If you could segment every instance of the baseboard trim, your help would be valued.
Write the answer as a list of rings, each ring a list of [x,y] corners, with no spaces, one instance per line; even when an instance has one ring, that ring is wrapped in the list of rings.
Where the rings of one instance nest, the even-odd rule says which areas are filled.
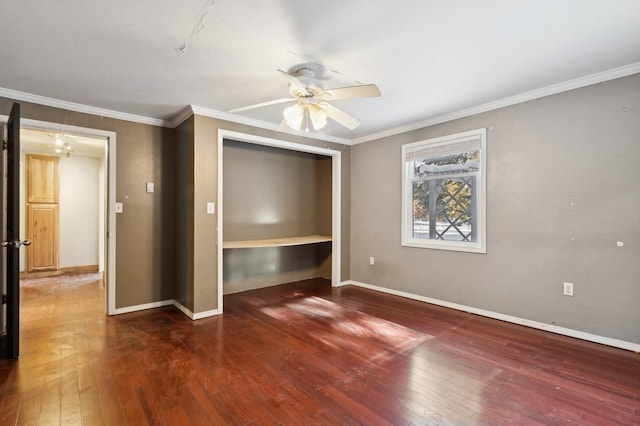
[[[60,268],[60,271],[64,274],[73,274],[94,273],[98,273],[99,271],[99,266],[97,265],[85,265],[83,266],[77,266]]]
[[[205,311],[197,313],[194,314],[192,320],[197,320],[207,318],[214,316],[220,315],[221,313],[218,309],[214,309],[214,310]]]
[[[218,309],[194,313],[189,309],[176,300],[173,300],[173,305],[188,317],[192,320],[197,320],[214,316],[221,314]]]
[[[351,285],[406,298],[462,311],[512,323],[579,339],[640,353],[640,344],[625,341],[592,334],[576,330],[526,319],[450,302],[383,287],[351,280],[340,282],[339,287]]]
[[[171,300],[166,300],[144,304],[136,305],[120,308],[116,308],[113,315],[117,315],[134,312],[150,309],[168,306],[172,306],[174,301],[170,299]]]
[[[144,304],[125,307],[116,309],[113,315],[117,315],[140,311],[168,306],[174,306],[189,318],[192,320],[197,320],[214,316],[219,315],[221,312],[217,309],[195,313],[192,312],[178,301],[173,299],[172,299]]]
[[[172,300],[172,305],[174,306],[190,319],[193,320],[194,314],[186,307],[176,300]]]
[[[98,265],[84,265],[82,266],[77,266],[60,268],[55,270],[37,271],[30,271],[32,272],[22,271],[20,273],[20,279],[24,279],[41,278],[51,277],[63,275],[80,274],[89,273],[98,273],[99,269]]]

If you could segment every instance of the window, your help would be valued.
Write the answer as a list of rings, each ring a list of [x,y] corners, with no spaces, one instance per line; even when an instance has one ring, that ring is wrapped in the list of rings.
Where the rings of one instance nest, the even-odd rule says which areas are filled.
[[[402,246],[486,253],[486,225],[485,216],[486,204],[485,200],[486,190],[485,165],[486,161],[486,128],[409,144],[402,145],[403,177]]]

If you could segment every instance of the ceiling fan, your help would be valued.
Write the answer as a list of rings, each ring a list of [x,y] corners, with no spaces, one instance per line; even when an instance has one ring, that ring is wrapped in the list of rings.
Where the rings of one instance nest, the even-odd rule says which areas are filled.
[[[234,113],[281,103],[296,102],[295,105],[285,108],[283,113],[284,117],[277,130],[281,130],[286,126],[299,131],[304,123],[304,130],[309,132],[309,121],[314,130],[319,130],[325,126],[328,118],[351,130],[357,128],[361,123],[358,119],[329,103],[333,100],[372,97],[382,96],[376,84],[366,84],[328,89],[323,88],[319,78],[321,67],[316,64],[304,64],[288,72],[278,69],[280,73],[288,79],[290,97],[282,98],[243,107],[227,110],[231,113]]]

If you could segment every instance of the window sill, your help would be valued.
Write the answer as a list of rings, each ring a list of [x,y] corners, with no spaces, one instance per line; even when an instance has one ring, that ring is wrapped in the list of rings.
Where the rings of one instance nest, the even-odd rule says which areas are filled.
[[[443,250],[464,252],[486,254],[486,247],[483,247],[481,244],[477,243],[462,244],[458,242],[440,241],[435,242],[431,241],[427,242],[422,240],[410,240],[406,241],[402,241],[401,246],[428,249]]]

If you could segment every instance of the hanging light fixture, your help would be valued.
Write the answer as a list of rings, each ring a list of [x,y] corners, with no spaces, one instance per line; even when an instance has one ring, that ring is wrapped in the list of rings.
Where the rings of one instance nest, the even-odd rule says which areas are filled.
[[[305,128],[305,132],[309,132],[309,122],[310,120],[314,131],[322,129],[327,124],[327,112],[320,104],[310,103],[298,103],[290,107],[285,108],[283,113],[287,126],[295,130],[300,130],[304,120]]]
[[[64,153],[67,158],[69,158],[72,151],[71,147],[69,143],[65,143],[63,135],[56,134],[55,137],[55,152],[58,154],[62,154]]]

